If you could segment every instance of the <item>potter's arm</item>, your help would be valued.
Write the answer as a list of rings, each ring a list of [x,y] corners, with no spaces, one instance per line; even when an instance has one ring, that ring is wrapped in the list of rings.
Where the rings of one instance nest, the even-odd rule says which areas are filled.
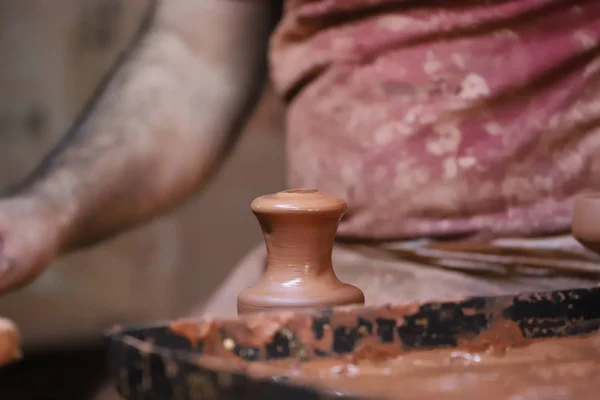
[[[35,171],[17,190],[13,196],[31,198],[49,205],[59,216],[62,251],[91,244],[162,213],[197,190],[224,157],[237,135],[246,116],[262,87],[269,30],[272,24],[268,1],[166,0],[158,3],[155,15],[148,30],[111,79],[91,109]]]

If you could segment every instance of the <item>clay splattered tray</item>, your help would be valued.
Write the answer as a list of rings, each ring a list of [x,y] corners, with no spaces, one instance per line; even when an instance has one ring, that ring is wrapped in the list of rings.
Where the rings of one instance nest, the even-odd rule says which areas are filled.
[[[409,353],[422,350],[501,344],[508,347],[525,342],[530,343],[549,338],[592,335],[600,328],[600,287],[501,297],[478,297],[446,302],[374,307],[343,307],[303,313],[273,312],[220,321],[190,320],[132,329],[115,328],[108,334],[110,369],[119,391],[126,399],[303,399],[356,398],[343,382],[331,383],[325,388],[316,380],[296,379],[290,371],[305,363],[346,357],[366,349],[373,354]],[[388,397],[403,399],[402,392]]]

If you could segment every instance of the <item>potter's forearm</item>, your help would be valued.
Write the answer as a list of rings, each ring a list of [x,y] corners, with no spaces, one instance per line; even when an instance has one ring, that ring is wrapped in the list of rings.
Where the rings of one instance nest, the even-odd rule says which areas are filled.
[[[60,232],[63,251],[90,244],[162,213],[194,192],[223,157],[235,138],[252,99],[260,89],[263,62],[269,26],[264,3],[247,4],[217,0],[193,1],[173,0],[163,2],[159,8],[153,26],[112,79],[104,92],[86,117],[40,165],[17,194],[31,198],[47,207],[60,216]]]

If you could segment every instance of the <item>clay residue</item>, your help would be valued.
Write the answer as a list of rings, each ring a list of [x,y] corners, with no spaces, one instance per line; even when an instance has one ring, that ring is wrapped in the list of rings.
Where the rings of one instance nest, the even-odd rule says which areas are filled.
[[[511,321],[514,299],[504,298],[487,301],[479,298],[462,302],[425,305],[417,304],[371,307],[351,306],[319,311],[265,313],[250,315],[234,320],[211,322],[181,322],[170,325],[172,331],[194,343],[203,343],[202,357],[198,356],[198,363],[217,371],[236,369],[256,378],[285,377],[295,383],[372,399],[459,400],[484,397],[493,400],[531,399],[535,400],[596,399],[600,386],[597,370],[600,365],[600,334],[542,339],[531,339],[539,335],[522,335],[528,329],[546,329],[547,325],[528,317]],[[563,331],[553,327],[553,333],[566,336],[577,321],[569,320]],[[519,302],[546,299],[541,295],[526,295],[518,297]],[[568,300],[576,299],[578,292],[567,292]],[[590,319],[580,323],[594,325],[597,321]],[[559,305],[567,307],[572,304],[562,301]]]
[[[170,324],[171,331],[176,334],[183,337],[188,341],[189,341],[193,348],[196,348],[199,342],[206,340],[211,332],[213,332],[215,328],[215,324],[214,320],[208,318],[201,322],[193,321],[189,321],[183,320],[174,322]]]
[[[457,332],[454,336],[457,346],[427,350],[422,346],[406,346],[397,330],[410,320],[414,326],[428,323],[427,314],[439,312],[441,322],[451,317],[443,314],[448,308],[433,309],[421,314],[421,305],[415,304],[369,308],[343,307],[316,313],[261,313],[234,320],[215,322],[179,322],[171,325],[172,331],[194,343],[203,342],[203,357],[198,357],[198,363],[215,370],[224,371],[234,368],[256,378],[286,377],[295,383],[372,399],[459,400],[484,397],[492,400],[519,399],[547,400],[584,399],[595,400],[600,389],[600,381],[597,377],[600,364],[600,334],[585,336],[542,339],[525,339],[517,322],[505,319],[500,315],[510,306],[510,302],[460,304],[460,314],[466,318],[485,315],[480,328]],[[282,340],[290,349],[281,359],[269,356],[268,346],[275,346]],[[425,333],[435,343],[437,331],[430,330]],[[339,351],[333,348],[341,345],[347,350]],[[457,324],[448,324],[451,333]]]
[[[239,329],[230,329],[236,340],[247,345],[260,346],[271,341],[277,332],[284,330],[287,325],[294,319],[294,313],[282,311],[276,314],[270,314],[260,313],[249,315],[242,321],[241,320]]]
[[[459,347],[463,348],[471,352],[489,352],[498,355],[503,355],[511,348],[519,347],[527,345],[531,340],[524,338],[518,325],[515,321],[499,319],[492,322],[488,328],[472,340],[458,339]]]
[[[463,348],[441,349],[394,354],[375,346],[364,346],[347,356],[307,361],[290,360],[261,363],[248,367],[264,374],[270,370],[271,374],[288,376],[293,382],[370,398],[387,399],[420,399],[459,400],[484,397],[491,400],[512,399],[556,400],[561,399],[595,399],[600,388],[597,372],[600,365],[600,336],[596,334],[586,337],[555,338],[521,343],[515,347],[505,346],[500,353],[495,345],[481,346],[481,352]]]

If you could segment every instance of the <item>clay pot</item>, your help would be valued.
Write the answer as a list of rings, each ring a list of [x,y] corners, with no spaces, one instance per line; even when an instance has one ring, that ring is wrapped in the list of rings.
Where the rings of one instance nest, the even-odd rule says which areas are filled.
[[[575,197],[574,208],[571,230],[575,238],[587,248],[595,252],[600,254],[600,193],[583,193]]]
[[[357,287],[339,281],[333,269],[331,259],[334,240],[340,219],[346,208],[346,203],[341,199],[325,195],[317,190],[296,189],[259,197],[253,201],[251,207],[261,226],[266,244],[268,255],[266,272],[259,283],[241,292],[238,297],[238,314],[276,309],[298,309],[353,304],[364,304],[364,295]]]

